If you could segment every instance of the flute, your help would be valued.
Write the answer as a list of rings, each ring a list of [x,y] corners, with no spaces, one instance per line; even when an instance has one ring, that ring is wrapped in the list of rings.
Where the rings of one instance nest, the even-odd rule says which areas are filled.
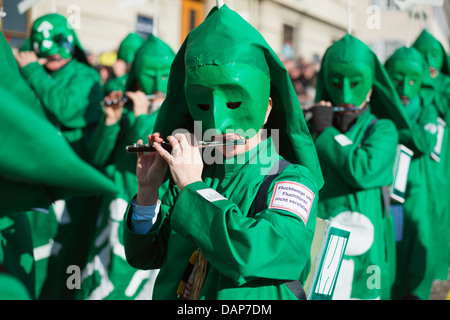
[[[222,141],[198,141],[197,143],[200,148],[212,147],[232,145],[246,145],[246,139],[238,139],[234,140],[226,139]],[[126,146],[126,153],[147,152],[157,151],[150,143],[144,144],[139,144],[135,144]],[[160,144],[166,151],[171,152],[172,148],[171,144],[167,142],[164,142]]]
[[[354,106],[356,107],[346,107],[340,106],[342,107],[337,106],[333,106],[331,107],[333,111],[334,112],[351,111],[356,111],[361,110],[361,108]],[[312,107],[310,107],[304,110],[304,112],[312,112],[312,108],[314,108],[314,106]]]
[[[117,104],[121,102],[126,103],[130,101],[131,100],[129,97],[125,96],[120,100],[116,99],[111,100],[107,100],[103,101],[103,104],[108,106],[113,104]],[[146,98],[150,101],[152,101],[158,98],[165,98],[166,94],[162,93],[160,94],[158,94],[146,95]]]

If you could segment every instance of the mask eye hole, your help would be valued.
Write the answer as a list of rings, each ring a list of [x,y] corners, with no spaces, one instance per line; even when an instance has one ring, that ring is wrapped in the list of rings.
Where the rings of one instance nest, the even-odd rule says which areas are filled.
[[[336,83],[335,82],[334,87],[338,89],[342,89],[342,84],[338,83]]]
[[[197,105],[202,111],[206,111],[209,110],[209,106],[211,105],[207,104],[197,104]]]
[[[359,84],[359,82],[354,82],[350,84],[350,87],[353,88]]]
[[[227,103],[226,104],[229,109],[237,109],[241,104],[241,102],[229,102]]]

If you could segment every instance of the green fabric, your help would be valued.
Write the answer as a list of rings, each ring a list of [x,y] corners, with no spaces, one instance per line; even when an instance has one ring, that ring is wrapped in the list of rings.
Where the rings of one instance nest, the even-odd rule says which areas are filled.
[[[104,124],[104,118],[101,119],[91,142],[91,160],[97,167],[102,168],[118,187],[119,191],[114,195],[101,198],[100,213],[94,236],[97,245],[90,248],[87,259],[89,268],[82,280],[81,289],[76,292],[75,299],[118,299],[122,300],[137,299],[151,299],[153,284],[157,271],[139,270],[129,265],[125,258],[123,251],[123,218],[128,202],[137,193],[136,167],[137,155],[125,153],[125,147],[136,142],[140,139],[145,141],[147,136],[152,133],[159,110],[135,117],[131,106],[125,106],[120,122],[109,126]],[[170,57],[174,55],[173,51],[161,40],[152,36],[140,49],[137,54],[136,62],[129,75],[132,79],[138,79],[143,75],[149,75],[156,66],[151,63],[140,63],[160,61],[162,67],[171,63]],[[130,91],[137,90],[136,81],[129,81],[125,90]],[[152,94],[155,89],[151,88],[144,93]],[[162,93],[166,91],[165,87],[160,89]],[[164,187],[160,191],[164,193]],[[134,286],[135,282],[140,285]]]
[[[186,76],[186,98],[189,110],[193,120],[201,124],[201,129],[205,140],[210,140],[210,137],[227,133],[236,133],[246,138],[250,138],[257,134],[259,130],[263,128],[269,99],[270,79],[262,72],[249,65],[234,63],[217,66],[204,66],[188,72]],[[228,80],[233,78],[233,82],[223,82]]]
[[[210,165],[203,173],[203,181],[190,184],[180,193],[177,187],[171,186],[163,198],[157,222],[148,234],[140,235],[133,233],[129,228],[131,211],[127,212],[125,220],[128,226],[124,229],[124,240],[127,259],[133,266],[143,269],[161,268],[156,280],[153,299],[176,299],[178,286],[190,256],[199,246],[210,263],[200,299],[210,300],[223,299],[237,300],[250,299],[296,299],[283,281],[300,279],[303,285],[310,268],[310,250],[316,221],[317,187],[315,180],[307,168],[294,164],[285,169],[271,184],[266,194],[265,209],[251,217],[252,212],[251,207],[257,192],[267,172],[280,157],[276,152],[272,140],[269,138],[250,151],[230,159],[226,163]],[[268,208],[276,183],[281,181],[300,184],[310,190],[315,195],[307,222],[303,222],[298,215],[281,209]],[[196,191],[210,188],[214,189],[227,199],[211,202],[206,200]]]
[[[123,39],[119,47],[117,55],[117,59],[123,60],[128,64],[132,64],[139,49],[145,41],[139,34],[134,33],[130,33]],[[120,91],[125,92],[126,87],[128,78],[128,73],[126,73],[120,77],[114,76],[107,80],[104,86],[104,94],[107,95],[113,91]]]
[[[30,300],[31,298],[29,293],[26,288],[20,280],[13,276],[9,274],[4,272],[0,272],[0,300]]]
[[[331,101],[336,105],[349,102],[358,105],[372,89],[369,105],[356,118],[347,131],[342,132],[333,126],[326,129],[316,137],[315,142],[326,183],[320,194],[318,214],[319,218],[333,218],[349,227],[355,235],[351,235],[335,292],[335,298],[342,299],[390,299],[390,290],[395,278],[395,248],[393,218],[384,208],[381,195],[383,186],[389,186],[393,179],[392,169],[394,165],[399,134],[396,130],[410,130],[411,124],[388,74],[384,67],[370,48],[354,36],[347,34],[327,49],[323,58],[317,81],[316,101]],[[372,266],[379,268],[379,278],[369,287],[368,282]],[[359,99],[346,101],[354,92]],[[368,129],[375,117],[379,119],[372,128]],[[329,76],[331,72],[335,72],[335,78]]]
[[[120,91],[125,92],[126,88],[126,84],[128,79],[128,73],[125,74],[119,77],[115,77],[109,78],[105,84],[104,85],[104,94],[107,95],[112,92],[115,91]]]
[[[1,47],[0,54],[3,62],[2,71],[3,76],[0,80],[0,89],[4,102],[0,108],[2,123],[0,127],[0,133],[3,138],[0,150],[0,166],[2,191],[0,198],[2,203],[0,215],[28,209],[33,206],[74,195],[114,193],[116,189],[112,182],[77,156],[57,130],[43,117],[42,110],[32,91],[21,77],[10,47],[2,33],[0,40]],[[26,191],[28,196],[24,198],[21,188]],[[34,156],[30,162],[30,154]]]
[[[123,60],[127,63],[132,63],[138,50],[142,45],[145,41],[139,34],[134,33],[130,33],[123,39],[119,47],[117,55],[117,59],[119,59]]]
[[[413,45],[417,50],[421,52],[429,67],[435,67],[441,72],[447,75],[450,75],[450,58],[448,54],[445,50],[442,44],[430,33],[425,29],[424,29],[415,41]]]
[[[211,264],[199,299],[296,299],[283,280],[299,280],[304,283],[310,267],[310,252],[316,217],[317,193],[323,182],[314,146],[302,114],[300,106],[285,68],[259,33],[237,14],[225,5],[219,9],[213,8],[204,22],[190,33],[178,52],[171,69],[167,94],[155,124],[155,131],[167,136],[180,127],[192,129],[193,123],[186,97],[187,89],[185,79],[212,69],[215,76],[219,71],[224,85],[229,85],[233,80],[227,66],[247,72],[249,67],[255,68],[263,77],[270,76],[273,107],[266,128],[279,130],[281,144],[277,145],[274,134],[243,154],[207,166],[204,170],[201,182],[189,184],[181,193],[170,178],[168,190],[161,200],[161,209],[156,223],[147,235],[137,235],[130,230],[129,211],[125,217],[124,242],[127,258],[131,265],[143,269],[160,269],[153,294],[153,299],[177,299],[177,289],[190,256],[199,247]],[[278,208],[269,208],[275,184],[281,181],[309,189],[314,195],[308,217],[302,220],[300,215]],[[292,164],[277,177],[267,192],[264,210],[257,213],[251,212],[251,206],[264,177],[284,154],[289,155]],[[211,193],[215,190],[226,199],[210,202],[200,194],[201,188]],[[224,104],[214,108],[227,108]],[[281,156],[276,152],[281,149]]]
[[[385,66],[392,80],[398,94],[403,103],[403,96],[407,99],[411,99],[415,97],[419,94],[425,76],[428,76],[427,66],[420,53],[412,47],[402,47],[394,52],[394,54],[386,61]],[[411,119],[410,115],[407,116]]]
[[[170,135],[178,128],[192,129],[193,122],[189,112],[188,104],[185,95],[185,82],[186,74],[206,66],[220,66],[232,63],[245,65],[256,68],[271,78],[271,97],[273,101],[273,108],[265,127],[269,133],[271,129],[279,129],[279,150],[281,156],[294,163],[298,163],[308,168],[312,173],[319,187],[323,184],[323,180],[314,145],[307,126],[296,94],[288,74],[282,63],[258,31],[256,30],[236,13],[224,5],[219,9],[213,8],[203,23],[189,33],[177,54],[171,68],[166,98],[162,106],[155,125],[155,132],[160,132],[163,137]]]
[[[151,94],[155,92],[161,92],[165,93],[167,89],[167,84],[169,80],[169,75],[170,67],[173,61],[175,54],[169,45],[154,35],[150,35],[138,51],[132,65],[130,70],[127,84],[127,88],[132,91],[141,90],[147,94]]]
[[[114,184],[106,177],[79,157],[57,129],[46,119],[42,108],[31,89],[22,77],[9,45],[1,33],[0,40],[0,57],[3,62],[0,88],[3,98],[3,103],[0,108],[2,122],[0,133],[3,139],[0,149],[0,187],[1,191],[0,202],[1,263],[27,287],[30,298],[37,297],[35,266],[33,258],[33,242],[36,229],[30,227],[30,223],[24,211],[36,207],[48,207],[54,200],[86,195],[114,194],[117,190]]]
[[[381,187],[391,184],[393,179],[392,170],[395,160],[398,137],[397,131],[391,120],[381,119],[370,129],[370,135],[364,140],[367,128],[375,117],[368,109],[359,116],[352,128],[345,133],[348,143],[344,143],[339,138],[345,135],[333,127],[326,128],[315,140],[316,146],[326,183],[319,194],[318,217],[325,219],[333,218],[338,224],[351,229],[351,234],[335,291],[335,298],[340,299],[354,298],[359,299],[390,299],[390,289],[394,275],[391,268],[395,261],[392,252],[396,248],[392,238],[391,216],[389,217],[383,207]],[[368,285],[370,272],[374,266],[378,269],[378,277],[373,288]]]
[[[89,65],[86,56],[74,30],[70,25],[66,18],[59,14],[51,13],[40,17],[35,20],[32,26],[30,37],[30,40],[32,48],[39,57],[47,57],[56,54],[60,54],[62,58],[67,59],[73,55],[80,61]]]
[[[32,87],[45,110],[47,116],[50,121],[61,130],[63,134],[77,153],[83,157],[86,151],[86,140],[92,132],[92,127],[98,122],[102,112],[100,103],[103,98],[103,91],[98,73],[95,69],[84,64],[73,58],[69,63],[59,70],[49,75],[42,65],[36,62],[26,65],[21,71],[28,84]]]
[[[327,59],[327,64],[324,68],[324,77],[329,80],[324,84],[329,93],[331,102],[335,105],[343,104],[351,104],[355,106],[359,106],[363,105],[367,97],[367,95],[373,85],[373,69],[367,63],[354,63],[350,64],[333,61],[333,59]],[[330,54],[330,57],[335,57],[339,55]],[[353,60],[354,56],[349,59]],[[353,53],[358,54],[358,52]]]
[[[379,118],[387,118],[392,120],[399,129],[406,128],[410,128],[411,125],[401,106],[401,102],[391,81],[384,67],[379,61],[376,55],[368,46],[352,35],[347,34],[327,49],[322,60],[321,67],[318,76],[316,88],[316,101],[325,100],[330,101],[331,97],[327,87],[326,68],[328,63],[331,65],[335,63],[351,65],[360,64],[366,65],[372,72],[373,76],[373,91],[370,100],[371,112]],[[335,101],[336,105],[345,101]]]
[[[30,297],[34,300],[35,294],[35,266],[33,257],[32,238],[30,224],[26,215],[24,212],[17,212],[1,217],[0,218],[0,265],[3,265],[9,273],[21,281],[25,286]]]
[[[431,34],[427,30],[423,30],[413,45],[416,49],[420,51],[428,64],[432,51],[438,49],[436,55],[441,55],[443,60],[442,67],[434,78],[429,77],[422,89],[421,95],[427,103],[434,106],[437,111],[440,118],[447,124],[443,139],[441,153],[439,162],[432,162],[428,168],[430,180],[428,187],[433,198],[432,202],[434,206],[430,211],[435,214],[433,220],[439,222],[432,225],[433,231],[435,238],[434,250],[431,254],[434,258],[434,264],[436,268],[435,277],[440,280],[445,280],[448,275],[448,268],[450,264],[449,250],[450,232],[450,217],[448,213],[450,209],[450,201],[447,195],[450,189],[450,175],[447,169],[450,164],[449,132],[448,125],[450,122],[450,113],[448,112],[450,104],[450,60],[441,43]]]
[[[428,299],[434,277],[434,266],[436,257],[430,253],[434,252],[435,238],[432,225],[442,223],[434,220],[435,214],[433,210],[432,195],[427,192],[429,184],[435,184],[434,175],[427,169],[434,161],[430,156],[437,140],[437,112],[434,107],[420,97],[420,91],[424,83],[423,79],[429,74],[426,63],[419,52],[413,48],[401,47],[386,61],[386,68],[393,80],[399,84],[397,91],[400,96],[404,95],[404,107],[412,124],[412,130],[399,130],[400,142],[412,150],[414,154],[409,170],[405,196],[405,204],[396,206],[403,212],[402,227],[402,236],[397,243],[397,268],[396,279],[392,293],[393,299],[401,299],[409,295],[414,295],[422,299]]]

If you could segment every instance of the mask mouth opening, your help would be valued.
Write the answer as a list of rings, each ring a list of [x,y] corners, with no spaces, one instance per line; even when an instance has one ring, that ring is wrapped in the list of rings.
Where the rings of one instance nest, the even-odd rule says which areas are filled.
[[[428,70],[429,68],[430,75],[433,79],[434,78],[438,75],[439,71],[434,67],[429,67]]]
[[[45,57],[45,58],[47,62],[60,61],[64,60],[63,59],[59,54],[53,54],[55,55],[51,55],[47,57]]]
[[[404,95],[401,95],[400,98],[402,104],[405,105],[409,104],[410,102],[410,98]]]

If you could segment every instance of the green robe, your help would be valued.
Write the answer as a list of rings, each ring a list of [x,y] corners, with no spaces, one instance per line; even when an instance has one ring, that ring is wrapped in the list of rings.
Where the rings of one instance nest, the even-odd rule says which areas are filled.
[[[141,269],[151,269],[160,268],[153,294],[153,299],[177,299],[177,289],[191,255],[199,247],[209,262],[209,268],[199,299],[215,300],[228,299],[234,300],[253,299],[296,299],[285,283],[285,280],[301,280],[303,285],[310,268],[310,251],[315,227],[318,189],[311,174],[305,167],[293,164],[286,168],[272,183],[266,195],[265,209],[252,217],[251,206],[266,173],[280,157],[274,150],[270,139],[262,142],[255,148],[244,154],[231,159],[235,163],[213,164],[204,169],[202,181],[190,184],[180,193],[176,186],[171,186],[162,199],[161,210],[155,224],[148,234],[142,235],[136,234],[130,230],[131,206],[125,217],[124,240],[127,259],[131,265]],[[314,195],[305,202],[310,206],[309,218],[286,210],[271,207],[271,199],[281,186],[296,186],[297,190],[308,190]],[[217,201],[209,201],[207,196],[203,197],[200,190],[216,197]],[[276,182],[281,184],[274,189]]]
[[[32,235],[29,221],[25,212],[18,212],[11,214],[0,216],[0,264],[12,275],[22,282],[27,291],[28,296],[33,299],[35,298],[35,265],[33,257],[32,244]],[[1,282],[0,282],[0,287],[6,284]]]
[[[37,62],[28,64],[21,71],[28,84],[31,86],[44,108],[48,118],[54,125],[58,127],[76,152],[83,158],[86,151],[86,140],[92,132],[94,127],[98,122],[102,113],[100,102],[103,100],[103,90],[98,72],[93,68],[73,58],[70,62],[61,69],[50,74]]]
[[[93,235],[101,205],[96,196],[90,197],[76,197],[53,204],[47,207],[29,211],[27,215],[31,218],[33,235],[33,246],[38,253],[45,249],[45,254],[40,254],[37,262],[36,287],[36,296],[42,299],[70,299],[74,297],[75,291],[67,288],[66,281],[68,277],[67,268],[72,265],[82,268],[86,262],[88,249],[93,243]],[[55,72],[49,73],[38,63],[31,63],[23,68],[21,72],[26,81],[34,91],[42,106],[49,121],[59,129],[72,148],[82,159],[87,160],[87,144],[100,118],[102,111],[100,103],[103,98],[103,90],[98,72],[93,68],[73,57],[65,66]],[[84,234],[80,239],[79,234]],[[48,212],[46,214],[38,211]]]
[[[397,129],[391,121],[386,119],[380,119],[372,127],[367,138],[363,139],[367,129],[375,116],[370,113],[370,108],[358,117],[354,125],[344,135],[334,127],[327,128],[316,138],[315,142],[325,181],[324,187],[320,190],[320,200],[318,206],[318,218],[333,219],[341,226],[350,228],[351,233],[334,294],[334,299],[389,299],[391,286],[393,282],[395,263],[395,243],[393,235],[393,222],[392,217],[383,206],[381,187],[391,185],[393,178],[393,173],[392,169],[395,161],[398,138]]]
[[[433,252],[434,240],[432,225],[437,224],[433,219],[433,203],[428,192],[428,183],[435,183],[427,177],[432,172],[428,170],[434,161],[430,158],[431,151],[436,143],[437,134],[436,130],[437,122],[437,113],[433,106],[418,99],[417,103],[405,107],[413,125],[411,130],[404,129],[399,131],[400,142],[413,151],[414,155],[409,168],[404,205],[393,205],[404,212],[401,224],[402,229],[397,240],[397,268],[396,279],[392,293],[393,299],[401,299],[408,295],[414,295],[422,299],[429,299],[434,274],[435,257],[429,254]]]
[[[104,86],[104,91],[105,95],[107,95],[112,92],[115,91],[120,91],[125,92],[128,78],[128,74],[125,74],[120,77],[113,77],[109,79],[108,79]]]
[[[448,272],[450,264],[450,252],[449,248],[450,238],[450,199],[448,195],[450,191],[450,172],[448,169],[450,165],[450,141],[449,137],[450,129],[450,76],[440,73],[433,81],[432,86],[423,89],[421,95],[430,99],[429,103],[435,107],[439,117],[446,123],[442,144],[439,162],[433,161],[429,161],[427,170],[428,172],[428,182],[429,193],[431,197],[431,206],[430,210],[432,225],[433,245],[430,252],[435,269],[434,274],[435,279],[446,280],[448,276]]]
[[[135,119],[133,112],[125,107],[122,119],[117,123],[109,126],[104,124],[103,118],[99,123],[91,142],[91,162],[98,167],[103,169],[108,177],[114,181],[119,189],[119,193],[113,196],[106,196],[101,198],[100,213],[94,237],[96,245],[90,248],[87,265],[81,283],[81,290],[76,292],[76,299],[117,299],[124,300],[141,298],[150,299],[156,272],[138,270],[130,266],[125,258],[123,246],[123,218],[128,202],[137,193],[136,163],[137,159],[136,154],[129,154],[125,151],[125,147],[134,143],[139,139],[143,139],[152,132],[158,111],[148,115],[141,115]],[[135,287],[134,283],[139,283]]]

